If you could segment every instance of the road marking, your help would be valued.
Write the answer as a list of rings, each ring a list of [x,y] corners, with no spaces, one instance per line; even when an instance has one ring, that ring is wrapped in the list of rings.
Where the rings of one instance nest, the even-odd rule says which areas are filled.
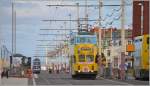
[[[34,78],[38,78],[38,75],[36,74],[34,74]]]
[[[35,78],[38,78],[38,75],[36,74],[34,74],[34,77],[32,79],[33,82],[33,86],[36,86]]]
[[[34,77],[33,80],[33,86],[36,86],[36,83]]]
[[[117,83],[121,84],[130,85],[130,86],[133,85],[128,83],[116,81],[107,79],[105,79],[105,80]]]

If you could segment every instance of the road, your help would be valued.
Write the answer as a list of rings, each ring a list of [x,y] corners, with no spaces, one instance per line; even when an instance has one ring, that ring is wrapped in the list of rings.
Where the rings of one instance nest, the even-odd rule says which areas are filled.
[[[28,82],[29,85],[35,85],[33,86],[40,85],[149,85],[149,81],[145,81],[133,80],[128,80],[124,81],[126,80],[122,81],[120,80],[106,79],[100,78],[95,80],[85,79],[81,78],[83,79],[72,79],[70,74],[49,74],[48,72],[44,71],[43,71],[38,75],[35,74],[33,79],[29,79]]]

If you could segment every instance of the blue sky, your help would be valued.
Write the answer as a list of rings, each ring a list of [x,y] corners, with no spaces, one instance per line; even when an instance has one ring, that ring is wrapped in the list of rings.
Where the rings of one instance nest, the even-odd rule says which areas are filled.
[[[43,36],[39,36],[38,34],[43,33],[65,33],[65,31],[40,31],[40,29],[45,29],[52,28],[54,29],[65,28],[64,23],[65,22],[43,22],[40,20],[49,19],[69,19],[69,16],[67,15],[71,14],[72,15],[72,19],[76,19],[77,12],[75,7],[49,7],[45,5],[52,4],[74,4],[78,2],[81,4],[85,4],[83,0],[76,0],[78,1],[72,0],[68,0],[64,1],[60,0],[53,1],[55,0],[32,0],[28,1],[22,0],[16,0],[15,7],[17,19],[16,17],[17,40],[17,53],[21,53],[27,56],[33,57],[36,53],[43,54],[45,53],[41,52],[35,52],[35,50],[42,50],[44,51],[46,49],[38,49],[36,45],[43,44],[60,44],[60,42],[52,42],[48,43],[44,42],[38,42],[35,40],[46,39],[50,39],[48,40],[56,39],[56,36],[46,36],[48,37]],[[11,19],[12,18],[11,4],[12,0],[0,0],[0,12],[1,10],[0,17],[0,27],[1,35],[0,33],[2,43],[6,45],[9,50],[11,50],[11,26],[12,28]],[[132,4],[131,6],[127,6],[125,9],[125,26],[127,29],[128,25],[132,25]],[[107,15],[111,15],[111,14],[113,11],[113,9],[119,9],[119,7],[102,7],[102,18],[104,19]],[[88,8],[89,19],[97,19],[98,17],[98,11],[97,7],[92,7],[94,8]],[[118,17],[119,16],[121,11],[117,12],[115,12],[112,17],[106,19],[106,21],[104,21],[103,20],[102,25],[105,26],[106,22],[111,22],[114,17]],[[103,3],[106,4],[120,4],[120,1],[122,0],[103,0]],[[108,25],[105,27],[115,27],[120,28],[120,20],[116,20],[118,21],[114,21],[112,25]],[[88,4],[93,4],[97,5],[98,4],[97,0],[88,0]],[[80,17],[84,18],[84,9],[82,8],[80,8]],[[71,28],[76,28],[76,23],[74,22],[71,23]],[[69,22],[66,23],[66,28],[70,28]],[[65,39],[65,37],[63,37],[57,36],[57,39]],[[131,0],[124,0],[128,3],[131,3]],[[89,24],[93,25],[96,23],[92,22],[89,22]],[[55,49],[51,49],[49,50],[53,50]],[[67,33],[69,33],[68,30]]]

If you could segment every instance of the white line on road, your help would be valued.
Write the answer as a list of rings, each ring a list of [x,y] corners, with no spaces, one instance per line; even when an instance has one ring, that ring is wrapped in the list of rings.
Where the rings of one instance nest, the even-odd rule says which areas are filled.
[[[38,75],[36,74],[34,74],[34,78],[38,78]]]
[[[33,86],[36,86],[36,83],[34,77],[33,80]]]
[[[34,74],[33,79],[32,77],[33,85],[34,86],[36,86],[35,78],[38,78],[37,74]]]

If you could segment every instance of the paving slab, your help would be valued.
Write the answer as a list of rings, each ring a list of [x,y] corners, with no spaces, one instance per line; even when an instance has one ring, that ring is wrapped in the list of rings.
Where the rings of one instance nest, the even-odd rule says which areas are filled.
[[[1,86],[17,86],[15,85],[22,86],[28,86],[28,78],[12,78],[14,77],[7,78],[3,77],[5,78],[2,78],[0,82],[1,82],[0,85]]]

